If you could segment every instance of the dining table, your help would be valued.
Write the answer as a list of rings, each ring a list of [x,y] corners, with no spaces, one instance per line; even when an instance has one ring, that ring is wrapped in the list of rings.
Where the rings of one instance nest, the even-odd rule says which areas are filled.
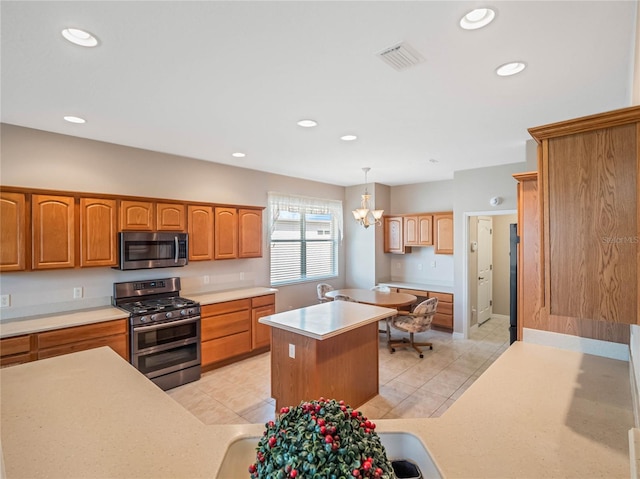
[[[417,301],[417,297],[409,293],[387,292],[383,291],[358,288],[348,288],[344,289],[339,289],[330,291],[325,294],[326,297],[333,299],[338,295],[346,296],[352,299],[356,302],[366,304],[384,307],[397,308],[413,304]]]

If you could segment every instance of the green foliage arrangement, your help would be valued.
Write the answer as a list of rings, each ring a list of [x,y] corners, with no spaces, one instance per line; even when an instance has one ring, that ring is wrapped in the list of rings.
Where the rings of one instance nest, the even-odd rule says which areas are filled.
[[[375,424],[362,415],[359,411],[353,410],[342,401],[320,399],[316,401],[302,402],[298,407],[283,407],[277,420],[266,423],[266,429],[257,447],[256,462],[248,467],[251,479],[325,479],[370,478],[391,479],[396,477],[383,445],[375,430]]]

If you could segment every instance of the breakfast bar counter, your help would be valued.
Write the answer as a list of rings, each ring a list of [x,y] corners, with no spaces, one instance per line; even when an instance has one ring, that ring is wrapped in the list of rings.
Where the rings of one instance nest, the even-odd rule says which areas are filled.
[[[3,467],[0,476],[8,478],[120,478],[197,478],[242,479],[253,456],[236,462],[238,474],[229,475],[220,472],[227,451],[231,445],[244,438],[260,438],[264,424],[205,425],[111,350],[104,347],[0,369],[1,429]],[[412,434],[426,447],[442,476],[448,478],[552,478],[595,477],[620,478],[638,477],[630,471],[628,432],[633,425],[629,379],[629,363],[550,347],[516,342],[439,418],[375,420],[379,433],[405,432]]]
[[[395,314],[397,310],[345,301],[333,301],[260,318],[259,322],[271,327],[271,395],[276,401],[276,410],[283,406],[297,405],[302,401],[322,397],[342,399],[357,408],[378,394],[378,329],[377,322]]]

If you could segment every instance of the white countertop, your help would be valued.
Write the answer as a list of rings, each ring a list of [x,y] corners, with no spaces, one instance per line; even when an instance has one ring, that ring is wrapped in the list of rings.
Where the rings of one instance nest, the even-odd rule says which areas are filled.
[[[454,294],[454,289],[453,285],[446,285],[435,283],[418,283],[398,281],[383,281],[378,284],[398,288],[402,288],[443,293]]]
[[[103,307],[27,317],[18,318],[0,322],[0,338],[4,338],[58,329],[127,318],[129,317],[129,313],[116,307],[110,306]],[[217,303],[276,293],[278,289],[262,287],[249,288],[216,292],[192,294],[183,294],[188,298],[197,301],[202,305]]]
[[[263,324],[319,340],[323,340],[383,319],[397,314],[397,310],[347,301],[331,301],[302,308],[279,313],[261,318],[257,321]]]
[[[0,369],[1,429],[2,452],[7,479],[56,477],[73,478],[215,478],[229,444],[240,438],[250,436],[260,437],[265,427],[261,424],[205,426],[109,348],[100,348]],[[376,420],[377,432],[411,432],[421,439],[445,478],[534,478],[589,477],[628,478],[630,474],[628,431],[633,426],[628,363],[539,345],[516,342],[439,418]]]

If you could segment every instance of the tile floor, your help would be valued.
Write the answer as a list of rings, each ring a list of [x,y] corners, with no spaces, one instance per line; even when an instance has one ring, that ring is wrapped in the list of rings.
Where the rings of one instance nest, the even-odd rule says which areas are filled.
[[[509,345],[508,319],[492,318],[474,331],[469,339],[453,339],[451,334],[432,330],[425,333],[416,334],[416,340],[432,341],[433,351],[426,349],[423,360],[411,349],[397,349],[393,355],[386,348],[386,335],[380,334],[379,369],[379,395],[357,409],[371,419],[425,417],[436,417],[445,412]],[[268,352],[203,374],[201,380],[166,391],[170,396],[206,424],[262,423],[275,418],[275,400],[270,397],[270,357]]]

